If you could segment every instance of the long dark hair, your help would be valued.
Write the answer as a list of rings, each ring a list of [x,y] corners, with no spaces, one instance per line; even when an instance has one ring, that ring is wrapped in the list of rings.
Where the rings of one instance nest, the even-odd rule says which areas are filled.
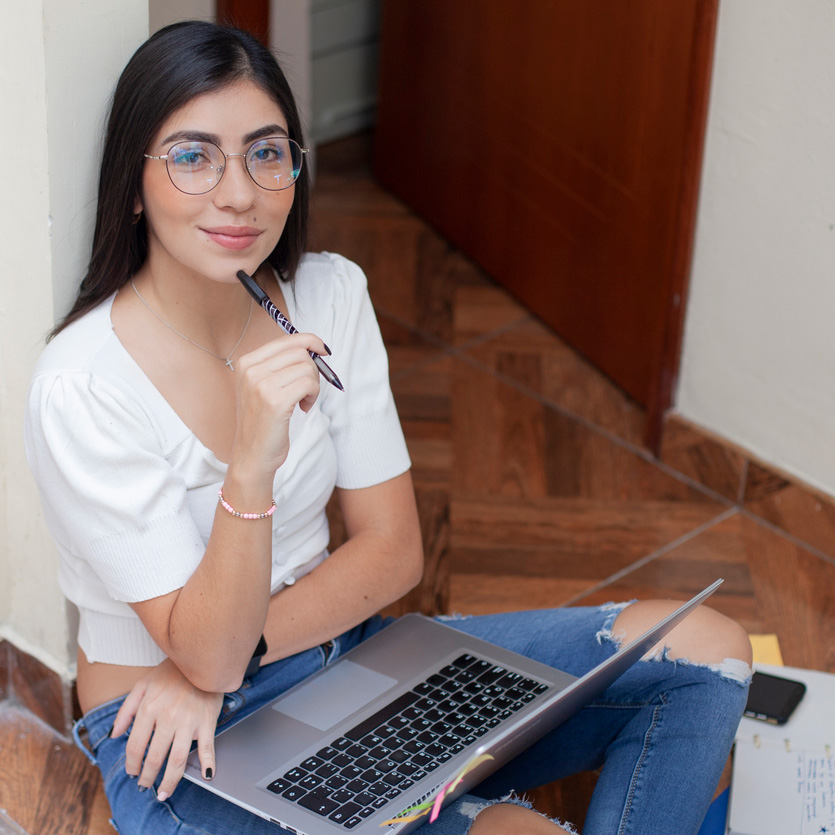
[[[271,52],[247,32],[207,22],[187,21],[164,27],[147,40],[135,53],[120,76],[114,95],[105,137],[99,181],[97,210],[90,263],[72,309],[50,334],[51,338],[124,285],[144,265],[149,247],[145,221],[134,222],[133,209],[140,189],[145,149],[166,119],[196,96],[219,89],[235,81],[250,80],[262,88],[278,105],[287,121],[289,136],[304,147],[300,118],[287,79]],[[267,259],[283,280],[292,280],[305,249],[310,185],[305,167],[297,181],[293,206],[278,244]]]

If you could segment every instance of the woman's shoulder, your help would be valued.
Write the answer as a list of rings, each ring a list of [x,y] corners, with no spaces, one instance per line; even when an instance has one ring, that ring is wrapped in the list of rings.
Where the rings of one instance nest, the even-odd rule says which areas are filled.
[[[364,272],[356,263],[338,254],[327,252],[311,253],[304,254],[294,280],[294,293],[298,295],[319,297],[328,296],[337,299],[347,296],[363,296],[367,289],[367,282]]]
[[[46,345],[37,362],[31,379],[27,403],[29,411],[40,411],[45,414],[80,408],[135,413],[139,380],[136,366],[119,342],[113,330],[110,315],[112,296],[63,329]]]
[[[110,297],[59,332],[46,346],[40,356],[35,368],[35,375],[80,372],[88,372],[101,356],[113,353],[112,345],[116,340],[111,324],[110,313],[113,298]]]

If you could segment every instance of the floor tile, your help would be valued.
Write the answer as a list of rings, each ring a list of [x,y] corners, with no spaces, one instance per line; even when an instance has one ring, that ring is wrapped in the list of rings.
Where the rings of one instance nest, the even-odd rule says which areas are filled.
[[[698,431],[674,415],[667,419],[665,423],[660,457],[663,462],[703,484],[733,502],[739,500],[747,463],[747,459],[728,445],[714,440],[703,432]]]
[[[812,546],[835,558],[835,505],[833,501],[788,480],[751,461],[749,466],[744,498],[744,507],[754,514],[787,531]]]
[[[535,319],[529,317],[500,334],[473,347],[467,354],[495,373],[521,385],[553,404],[637,446],[641,446],[645,417],[644,410],[547,327]]]

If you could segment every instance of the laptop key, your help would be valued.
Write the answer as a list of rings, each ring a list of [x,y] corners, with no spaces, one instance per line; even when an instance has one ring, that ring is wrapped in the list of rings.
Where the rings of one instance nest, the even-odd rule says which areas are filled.
[[[289,781],[293,783],[297,782],[306,776],[307,776],[307,772],[299,767],[294,767],[284,774],[284,778]]]
[[[304,797],[306,794],[305,790],[298,786],[292,785],[282,793],[282,796],[292,801],[297,801]]]
[[[366,791],[361,792],[352,799],[361,806],[365,807],[369,806],[373,803],[376,798],[375,795],[366,790]]]
[[[343,827],[348,829],[352,829],[362,822],[362,818],[358,816],[353,816],[343,823]]]
[[[319,767],[324,764],[324,760],[321,759],[315,756],[313,756],[302,762],[300,766],[301,768],[311,772],[316,770]]]
[[[339,804],[329,798],[324,798],[309,794],[297,801],[299,805],[322,816],[328,816],[339,808]]]
[[[349,802],[344,805],[329,815],[329,819],[339,823],[343,823],[358,813],[362,808],[358,803]]]
[[[508,671],[503,667],[496,665],[480,675],[478,680],[485,684],[491,684],[504,676]]]
[[[335,790],[340,789],[348,783],[348,779],[341,775],[334,775],[326,780],[324,784],[328,789]]]
[[[311,791],[321,785],[322,781],[314,775],[308,775],[299,781],[298,785],[302,788],[308,791]]]
[[[291,784],[287,781],[281,778],[277,779],[267,786],[268,790],[275,793],[280,794],[288,788]]]

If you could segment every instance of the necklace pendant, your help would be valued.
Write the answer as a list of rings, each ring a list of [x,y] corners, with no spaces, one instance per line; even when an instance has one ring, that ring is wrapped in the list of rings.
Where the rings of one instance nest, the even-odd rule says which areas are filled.
[[[234,366],[233,366],[231,358],[227,358],[225,361],[225,365],[229,367],[230,370],[234,372]]]

